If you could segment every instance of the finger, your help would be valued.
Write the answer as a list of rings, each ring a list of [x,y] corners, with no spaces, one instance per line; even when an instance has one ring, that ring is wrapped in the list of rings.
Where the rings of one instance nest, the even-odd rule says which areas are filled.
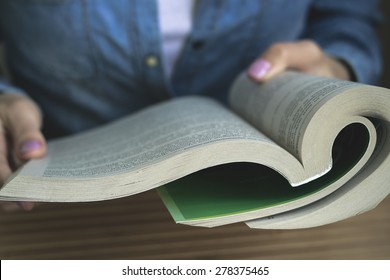
[[[7,135],[0,121],[0,185],[3,185],[7,179],[12,173],[11,166],[9,160],[10,156],[8,150]],[[27,210],[33,210],[34,202],[17,202],[19,203],[11,202],[6,202],[0,201],[0,207],[4,210],[8,212],[16,210],[20,208]]]
[[[20,208],[17,203],[12,202],[0,201],[0,208],[5,211],[8,212],[12,212],[17,210],[20,209]]]
[[[34,207],[34,202],[27,201],[23,201],[21,202],[17,202],[17,203],[19,206],[20,207],[25,210],[28,211],[32,210]]]
[[[3,185],[7,178],[11,175],[12,171],[9,161],[10,156],[8,150],[7,136],[5,132],[1,120],[0,122],[0,185]],[[1,201],[0,206],[3,210],[8,211],[13,211],[17,209],[21,208],[25,210],[31,210],[34,205],[32,202],[17,202],[19,203],[11,202],[5,202]]]
[[[288,68],[295,69],[304,72],[309,72],[307,73],[318,71],[318,68],[322,63],[325,58],[325,56],[320,47],[312,41],[308,40],[304,40],[302,41],[287,43],[278,43],[273,45],[264,52],[261,57],[250,66],[248,70],[248,75],[252,78],[259,81],[265,81],[270,79],[284,71]]]
[[[33,209],[35,204],[33,203],[35,202],[16,202],[0,201],[0,208],[5,211],[8,212],[13,212],[22,208],[24,210],[29,211]]]
[[[10,175],[12,173],[10,165],[8,160],[9,156],[8,151],[7,138],[2,124],[0,120],[0,184],[1,186]]]
[[[6,212],[13,212],[22,209],[26,211],[30,211],[35,207],[36,203],[32,202],[16,202],[0,201],[0,209],[1,209]]]
[[[8,111],[7,123],[4,124],[8,131],[9,131],[15,155],[21,160],[25,161],[30,159],[44,157],[46,150],[46,142],[40,130],[41,124],[41,117],[39,109],[30,101],[23,101],[21,102],[16,102]]]

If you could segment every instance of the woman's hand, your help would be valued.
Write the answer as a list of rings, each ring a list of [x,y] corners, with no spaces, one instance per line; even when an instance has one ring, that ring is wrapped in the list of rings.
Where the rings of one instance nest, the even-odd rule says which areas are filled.
[[[26,97],[21,95],[9,93],[4,93],[0,95],[0,185],[2,185],[15,169],[28,160],[43,157],[46,151],[46,142],[40,130],[42,122],[41,117],[41,113],[38,107],[33,101]],[[33,202],[18,202],[19,206],[26,210],[30,210],[33,206]],[[14,208],[14,204],[6,202],[1,202],[0,205],[7,210]]]
[[[339,61],[327,55],[314,41],[308,40],[302,40],[302,41],[283,43],[277,43],[272,45],[251,65],[247,71],[248,76],[256,81],[263,82],[268,80],[287,69],[292,69],[306,73],[322,76],[335,78],[343,80],[349,80],[351,79],[349,71],[345,65]]]

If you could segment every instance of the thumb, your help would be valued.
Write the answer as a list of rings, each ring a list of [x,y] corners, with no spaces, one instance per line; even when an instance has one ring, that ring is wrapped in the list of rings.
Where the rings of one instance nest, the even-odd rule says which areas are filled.
[[[44,140],[37,139],[41,137],[37,136],[33,136],[31,132],[30,134],[24,141],[19,144],[19,153],[16,153],[17,157],[21,160],[25,161],[30,159],[39,158],[43,157],[45,155],[46,147]]]
[[[8,116],[6,125],[5,125],[10,134],[15,156],[18,160],[25,161],[31,159],[43,157],[46,151],[46,142],[40,130],[42,121],[40,111],[36,105],[33,102],[26,98],[14,103],[8,109]]]
[[[41,124],[40,117],[35,116],[28,112],[24,112],[18,116],[19,121],[17,126],[13,124],[11,131],[12,139],[15,151],[14,151],[17,158],[23,161],[31,159],[40,158],[44,156],[46,151],[46,142],[40,130]]]
[[[249,68],[247,72],[248,76],[255,80],[262,82],[266,81],[274,77],[284,71],[288,68],[292,68],[304,72],[311,72],[317,65],[321,64],[321,61],[326,57],[321,49],[315,42],[308,40],[302,40],[302,41],[283,43],[277,43],[272,45],[263,53],[261,57],[254,62]]]

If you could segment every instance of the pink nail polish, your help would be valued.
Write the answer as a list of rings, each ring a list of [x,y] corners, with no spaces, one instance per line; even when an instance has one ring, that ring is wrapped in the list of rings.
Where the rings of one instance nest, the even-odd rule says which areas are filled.
[[[271,69],[271,65],[268,61],[263,59],[258,59],[260,60],[255,61],[250,67],[247,72],[249,76],[255,79],[260,79],[264,77],[269,71]]]
[[[30,140],[26,142],[22,145],[22,146],[20,150],[22,154],[23,154],[36,150],[40,149],[42,146],[42,145],[39,141],[35,140]]]

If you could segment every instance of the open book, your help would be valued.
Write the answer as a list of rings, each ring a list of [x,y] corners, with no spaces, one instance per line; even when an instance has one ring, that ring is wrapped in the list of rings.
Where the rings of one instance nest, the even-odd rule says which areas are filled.
[[[244,221],[252,228],[295,228],[312,227],[337,221],[363,212],[373,208],[388,195],[390,188],[390,90],[377,87],[290,72],[286,73],[262,85],[252,81],[243,74],[235,82],[230,93],[230,109],[207,97],[184,97],[161,103],[105,126],[49,143],[47,155],[44,159],[30,161],[14,174],[0,190],[0,200],[68,202],[107,200],[132,195],[158,187],[160,195],[176,222],[201,226],[215,226]]]

